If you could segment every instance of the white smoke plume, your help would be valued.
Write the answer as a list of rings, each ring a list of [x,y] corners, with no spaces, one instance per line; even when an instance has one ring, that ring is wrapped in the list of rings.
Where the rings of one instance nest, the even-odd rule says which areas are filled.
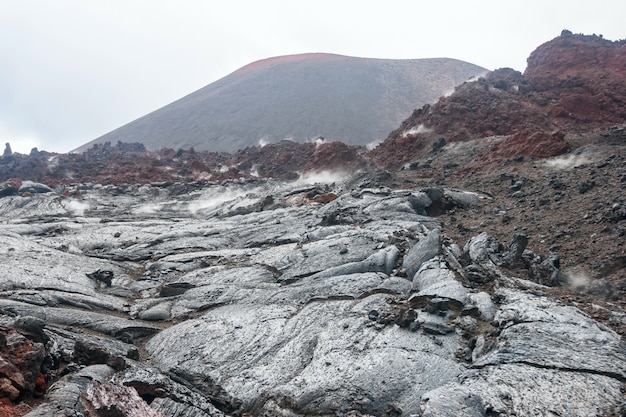
[[[63,204],[66,209],[71,212],[76,216],[80,217],[84,216],[85,211],[90,208],[90,204],[81,201],[75,200],[65,200]]]
[[[308,172],[301,175],[296,184],[329,184],[346,181],[351,175],[345,172],[321,171],[312,172]]]
[[[377,141],[373,141],[367,144],[366,147],[367,150],[372,150],[378,146],[382,141],[383,140],[375,140]]]
[[[413,135],[423,133],[427,133],[432,131],[432,129],[426,127],[422,124],[419,125],[419,126],[409,129],[402,133],[402,137],[405,137],[409,135]]]
[[[456,90],[456,88],[453,88],[449,90],[445,92],[444,92],[442,96],[444,97],[448,97],[452,95]]]
[[[189,203],[188,208],[189,212],[195,216],[201,211],[210,211],[217,208],[222,205],[228,203],[235,202],[235,200],[246,200],[246,196],[253,201],[258,200],[258,196],[263,194],[266,191],[264,187],[256,187],[252,189],[246,189],[235,186],[233,189],[222,187],[213,188],[203,191],[202,195],[196,200]]]
[[[157,203],[152,203],[154,204],[147,204],[136,207],[133,211],[136,214],[153,214],[157,212],[161,209],[161,205]]]
[[[559,157],[552,158],[545,161],[545,163],[548,167],[557,169],[562,170],[570,169],[579,166],[589,164],[595,162],[588,155],[584,155],[571,155]]]
[[[580,291],[582,291],[588,288],[592,281],[590,277],[583,271],[580,268],[572,267],[566,269],[563,271],[566,278],[566,285],[570,286],[573,289]]]

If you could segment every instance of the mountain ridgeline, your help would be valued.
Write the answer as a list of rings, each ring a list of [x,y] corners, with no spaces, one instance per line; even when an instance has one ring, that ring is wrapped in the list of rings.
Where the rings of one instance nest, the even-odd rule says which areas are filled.
[[[414,109],[433,102],[462,82],[485,73],[487,69],[465,62],[448,58],[402,60],[361,58],[319,53],[270,58],[252,63],[180,99],[79,147],[76,151],[82,152],[97,143],[142,142],[148,150],[158,150],[164,147],[205,151],[229,152],[264,143],[274,143],[287,139],[303,142],[323,137],[331,141],[340,141],[352,145],[366,145],[382,140],[406,118]]]

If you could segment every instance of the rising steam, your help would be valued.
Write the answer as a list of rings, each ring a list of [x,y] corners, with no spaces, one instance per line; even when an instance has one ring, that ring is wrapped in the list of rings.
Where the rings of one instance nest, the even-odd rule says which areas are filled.
[[[336,172],[324,170],[326,171],[313,171],[302,174],[300,176],[296,183],[305,185],[314,184],[327,184],[338,183],[342,182],[346,180],[350,177],[350,173],[335,171]]]
[[[84,216],[85,211],[89,209],[90,208],[90,204],[81,201],[75,200],[70,200],[63,203],[63,204],[67,210],[71,212],[76,216],[80,217]]]
[[[420,125],[407,130],[402,133],[402,137],[406,137],[409,135],[414,135],[422,133],[428,133],[432,131],[432,129],[426,127],[422,124],[420,124]]]
[[[589,164],[595,162],[588,155],[584,155],[570,155],[561,157],[557,157],[546,160],[545,163],[548,167],[563,170],[569,169],[583,165]]]
[[[579,291],[583,291],[588,288],[592,281],[590,277],[583,271],[580,268],[572,267],[566,269],[563,271],[566,277],[566,284],[573,289]]]

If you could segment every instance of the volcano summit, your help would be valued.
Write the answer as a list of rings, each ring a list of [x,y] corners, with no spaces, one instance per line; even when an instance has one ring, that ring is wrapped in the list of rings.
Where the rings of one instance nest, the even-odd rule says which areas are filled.
[[[418,106],[436,101],[440,96],[470,78],[484,74],[488,70],[469,63],[452,59],[422,59],[406,60],[372,59],[316,53],[276,57],[252,63],[217,81],[185,97],[98,138],[77,149],[82,152],[96,143],[141,142],[150,150],[158,150],[163,147],[229,152],[260,144],[277,142],[286,139],[302,142],[321,137],[355,145],[365,145],[380,141]]]

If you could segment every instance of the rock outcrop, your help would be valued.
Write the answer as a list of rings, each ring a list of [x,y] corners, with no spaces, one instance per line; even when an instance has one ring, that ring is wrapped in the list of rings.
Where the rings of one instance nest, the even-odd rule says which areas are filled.
[[[484,156],[499,163],[514,156],[547,158],[564,153],[568,149],[562,137],[564,133],[581,133],[625,122],[626,72],[626,41],[610,41],[598,36],[574,35],[565,30],[562,35],[538,47],[528,58],[528,66],[523,74],[508,68],[498,69],[473,82],[467,82],[457,87],[453,93],[414,111],[371,155],[378,164],[386,166],[410,161],[420,155],[430,152],[438,141],[452,142],[496,136],[511,136],[509,141]]]

